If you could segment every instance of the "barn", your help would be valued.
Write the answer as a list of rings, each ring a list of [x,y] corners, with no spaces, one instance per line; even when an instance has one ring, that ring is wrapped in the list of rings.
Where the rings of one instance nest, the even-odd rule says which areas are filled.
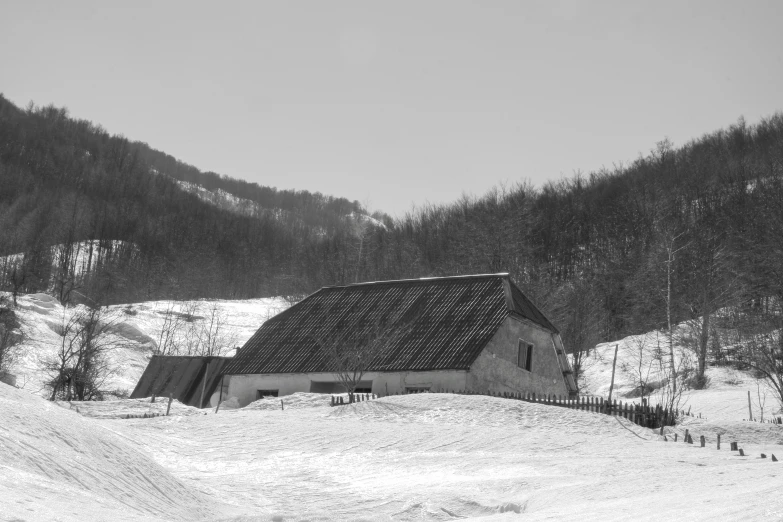
[[[389,345],[362,376],[359,390],[383,395],[423,391],[533,392],[539,394],[574,395],[576,390],[568,359],[557,329],[511,280],[507,273],[373,282],[323,288],[263,324],[223,369],[223,399],[234,397],[243,406],[263,396],[281,396],[299,392],[331,393],[345,391],[336,372],[335,361],[324,348],[323,339],[335,338],[339,332],[368,331],[380,324],[387,330],[395,330],[401,334],[390,338]]]

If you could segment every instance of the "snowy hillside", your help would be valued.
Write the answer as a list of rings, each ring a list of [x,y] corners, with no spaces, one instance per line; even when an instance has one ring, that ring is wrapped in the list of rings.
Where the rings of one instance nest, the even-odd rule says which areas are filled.
[[[258,203],[249,199],[241,198],[222,189],[210,190],[196,183],[177,180],[177,184],[185,191],[194,194],[204,201],[224,210],[247,216],[258,217],[262,216],[271,217],[279,221],[286,220],[300,221],[294,213],[278,208],[265,208]],[[369,228],[376,228],[387,229],[386,224],[373,217],[359,212],[352,212],[344,216],[346,222],[363,230]],[[326,230],[321,228],[320,230],[316,229],[316,236],[326,236]]]
[[[596,345],[594,353],[585,361],[581,393],[607,398],[610,387],[615,346],[618,350],[613,396],[616,400],[640,402],[637,386],[640,370],[652,388],[658,388],[651,394],[650,403],[661,402],[661,388],[665,373],[652,354],[656,349],[669,350],[664,335],[657,332],[650,332],[640,335],[630,336],[620,340]],[[708,365],[706,372],[708,387],[701,390],[686,390],[683,394],[680,408],[713,421],[741,421],[749,418],[748,401],[748,392],[750,392],[754,418],[760,418],[763,407],[766,420],[773,414],[779,415],[783,414],[771,391],[767,389],[762,379],[756,379],[751,373],[724,366],[712,366]],[[677,366],[695,366],[694,354],[678,343],[674,345]]]
[[[242,345],[257,329],[265,321],[288,306],[284,300],[275,298],[229,301],[157,301],[109,307],[110,324],[108,341],[113,348],[109,353],[111,365],[118,369],[118,374],[110,378],[107,388],[117,388],[132,391],[151,356],[161,343],[161,334],[166,316],[190,317],[195,325],[201,324],[214,309],[225,321],[224,338],[231,342],[227,355],[233,355],[233,348]],[[83,307],[64,308],[52,297],[41,293],[19,296],[16,312],[20,320],[25,339],[21,347],[21,357],[12,372],[17,376],[17,385],[35,393],[45,394],[43,383],[47,377],[41,368],[57,351],[63,338],[59,333],[70,318]],[[178,335],[187,335],[183,329]]]
[[[219,208],[240,214],[251,216],[258,216],[265,210],[254,201],[236,196],[221,189],[212,191],[196,183],[184,181],[176,180],[177,184],[185,191],[196,195],[202,200]]]

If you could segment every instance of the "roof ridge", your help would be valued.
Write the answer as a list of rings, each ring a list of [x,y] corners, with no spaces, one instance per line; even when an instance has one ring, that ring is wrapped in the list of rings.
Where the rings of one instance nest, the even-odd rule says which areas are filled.
[[[402,279],[394,280],[372,281],[358,283],[354,283],[346,285],[330,285],[322,287],[322,289],[344,288],[395,283],[423,283],[435,281],[470,279],[489,278],[509,278],[509,272],[502,272],[498,273],[474,274],[451,276],[425,277],[419,278]]]

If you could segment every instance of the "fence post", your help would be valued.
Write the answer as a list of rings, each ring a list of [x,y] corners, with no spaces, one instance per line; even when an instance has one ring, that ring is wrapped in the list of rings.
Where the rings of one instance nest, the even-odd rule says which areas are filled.
[[[721,435],[719,433],[717,436],[717,449],[720,450]]]
[[[704,435],[701,435],[700,438],[700,445],[701,447],[705,447],[706,440]]]
[[[217,406],[215,412],[216,414],[219,410],[221,401],[222,401],[223,386],[224,378],[226,376],[221,376],[220,385],[219,397]]]
[[[166,412],[166,416],[169,416],[169,413],[172,401],[173,401],[173,392],[170,392],[169,399]]]

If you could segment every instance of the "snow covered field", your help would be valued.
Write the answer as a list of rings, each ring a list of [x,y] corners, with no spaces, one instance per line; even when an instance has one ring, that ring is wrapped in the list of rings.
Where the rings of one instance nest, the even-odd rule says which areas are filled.
[[[782,427],[741,422],[740,445],[751,455],[743,458],[728,450],[731,435],[724,435],[724,449],[664,441],[651,431],[608,416],[498,398],[428,394],[392,397],[330,409],[319,397],[301,394],[288,400],[301,406],[284,409],[249,408],[199,415],[130,420],[100,420],[85,417],[6,385],[0,389],[0,446],[4,457],[0,465],[0,516],[5,520],[450,520],[460,518],[484,520],[572,520],[783,520],[783,498],[779,495],[783,463],[757,458],[763,446],[773,453],[780,446]],[[697,436],[709,427],[694,418],[689,429]]]

